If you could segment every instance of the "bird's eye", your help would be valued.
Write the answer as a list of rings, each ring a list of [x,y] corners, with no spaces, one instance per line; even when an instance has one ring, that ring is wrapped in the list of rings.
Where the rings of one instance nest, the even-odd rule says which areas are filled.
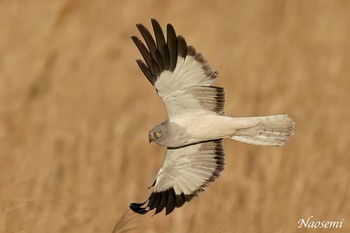
[[[156,138],[158,138],[162,135],[161,134],[160,132],[156,132],[155,135]]]

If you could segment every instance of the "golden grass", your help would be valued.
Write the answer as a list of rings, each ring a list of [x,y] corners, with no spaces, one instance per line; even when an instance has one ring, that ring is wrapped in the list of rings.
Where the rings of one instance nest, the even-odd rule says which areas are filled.
[[[133,60],[140,57],[129,36],[138,33],[134,24],[141,22],[150,27],[150,18],[157,18],[163,26],[168,22],[206,57],[220,76],[216,84],[226,88],[226,114],[238,116],[288,113],[297,123],[294,137],[282,148],[259,147],[225,140],[226,168],[221,177],[208,191],[168,216],[161,214],[154,217],[129,214],[124,219],[136,218],[137,227],[142,227],[140,232],[308,232],[297,228],[297,220],[313,215],[318,219],[330,220],[345,219],[342,229],[322,232],[350,232],[349,178],[350,158],[350,110],[348,102],[350,95],[349,1],[244,1],[143,1],[59,1],[12,0],[0,2],[0,232],[67,233],[74,232],[111,232],[127,210],[130,202],[145,200],[149,194],[148,186],[161,165],[165,149],[155,145],[148,145],[147,131],[167,117],[162,103]]]

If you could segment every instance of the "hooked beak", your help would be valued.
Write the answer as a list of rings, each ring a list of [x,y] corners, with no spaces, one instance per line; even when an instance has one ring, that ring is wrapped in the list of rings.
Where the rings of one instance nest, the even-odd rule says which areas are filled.
[[[149,142],[150,144],[153,140],[154,142],[154,138],[152,134],[149,134]]]

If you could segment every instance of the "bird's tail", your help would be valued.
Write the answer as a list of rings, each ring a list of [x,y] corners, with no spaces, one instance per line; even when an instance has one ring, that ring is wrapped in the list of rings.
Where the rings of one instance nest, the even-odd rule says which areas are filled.
[[[294,130],[295,122],[286,114],[279,115],[256,117],[245,117],[243,119],[253,123],[251,127],[243,128],[238,130],[231,138],[235,140],[256,145],[269,146],[281,146],[294,134]]]

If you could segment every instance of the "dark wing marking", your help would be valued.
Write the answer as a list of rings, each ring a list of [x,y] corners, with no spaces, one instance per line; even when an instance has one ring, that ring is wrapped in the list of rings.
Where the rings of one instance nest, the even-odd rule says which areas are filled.
[[[170,59],[170,65],[169,69],[170,71],[174,71],[177,63],[178,53],[178,43],[175,31],[172,25],[168,23],[167,28],[167,43],[169,51]]]
[[[136,24],[147,45],[148,49],[146,47],[142,42],[142,41],[135,36],[131,37],[134,42],[141,53],[146,63],[145,65],[140,65],[142,61],[136,60],[143,72],[151,83],[153,86],[156,81],[154,77],[160,76],[158,75],[165,70],[174,71],[177,63],[178,51],[178,39],[175,31],[172,25],[170,24],[167,25],[167,43],[165,40],[163,32],[158,22],[154,19],[151,19],[154,30],[156,41],[153,38],[150,32],[145,26],[141,24]],[[182,47],[187,44],[182,36],[181,38],[181,54],[186,56],[185,51],[188,50]],[[145,70],[146,67],[150,70],[147,73]]]
[[[217,113],[222,115],[224,114],[225,94],[224,89],[220,87],[209,86],[207,87],[194,87],[190,92],[195,98],[203,108]]]
[[[142,41],[135,36],[131,37],[134,42],[141,53],[146,63],[146,65],[141,67],[139,59],[137,62],[143,72],[151,83],[153,86],[155,82],[154,78],[149,78],[151,75],[156,77],[165,70],[174,71],[177,64],[178,56],[184,58],[187,56],[191,56],[195,57],[198,62],[203,63],[203,69],[215,79],[218,73],[213,72],[207,64],[207,62],[200,53],[197,53],[193,46],[188,46],[185,39],[182,35],[177,36],[175,31],[172,25],[170,24],[167,25],[167,42],[165,39],[162,29],[160,25],[156,19],[151,19],[155,37],[155,41],[150,32],[145,26],[141,24],[137,24],[137,28],[138,28],[147,45],[147,48]],[[146,72],[145,71],[146,66],[150,71]],[[154,64],[151,67],[152,59]],[[159,69],[155,68],[156,63]]]
[[[157,20],[153,19],[151,20],[154,31],[155,36],[157,44],[157,47],[161,55],[163,62],[164,66],[164,70],[169,70],[170,66],[170,59],[169,50],[167,44],[166,44],[164,35],[162,30]]]

